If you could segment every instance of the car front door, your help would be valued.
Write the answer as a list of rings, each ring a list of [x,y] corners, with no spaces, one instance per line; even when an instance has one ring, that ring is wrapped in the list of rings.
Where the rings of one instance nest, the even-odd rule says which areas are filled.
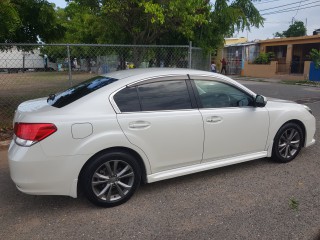
[[[199,80],[194,79],[193,85],[203,119],[205,132],[205,136],[203,162],[209,161],[265,151],[265,148],[268,134],[269,120],[268,111],[263,107],[259,108],[254,106],[254,101],[252,96],[243,90],[225,82],[208,80],[203,79]]]
[[[164,79],[149,81],[145,81],[132,86],[128,86],[114,95],[114,100],[120,111],[117,115],[118,121],[123,131],[131,143],[137,146],[145,152],[149,159],[151,167],[153,173],[194,164],[200,163],[202,159],[204,135],[202,116],[196,107],[194,96],[190,94],[191,86],[189,80],[185,80],[186,76],[181,79]]]

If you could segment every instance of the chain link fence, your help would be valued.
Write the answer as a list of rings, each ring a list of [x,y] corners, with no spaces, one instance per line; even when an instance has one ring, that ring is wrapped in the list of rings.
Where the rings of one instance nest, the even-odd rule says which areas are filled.
[[[190,68],[204,70],[210,70],[210,55],[199,48],[192,47],[191,45],[162,46],[154,45],[110,45],[76,44],[0,44],[0,119],[1,117],[0,127],[11,127],[14,111],[21,102],[31,99],[48,96],[49,94],[58,92],[69,87],[92,77],[110,72],[135,68],[165,67],[178,68]]]

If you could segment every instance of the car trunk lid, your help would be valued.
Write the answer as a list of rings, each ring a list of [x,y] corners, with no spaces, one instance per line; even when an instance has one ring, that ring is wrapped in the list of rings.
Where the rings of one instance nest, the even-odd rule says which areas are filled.
[[[19,105],[15,113],[14,120],[14,122],[21,122],[25,121],[27,116],[31,114],[34,115],[34,114],[38,114],[49,111],[55,109],[54,107],[50,106],[47,102],[47,98],[40,98],[38,99],[30,100],[22,103]]]

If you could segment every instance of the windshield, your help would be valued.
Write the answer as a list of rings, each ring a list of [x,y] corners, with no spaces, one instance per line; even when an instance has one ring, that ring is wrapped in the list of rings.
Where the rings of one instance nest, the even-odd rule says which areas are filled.
[[[48,104],[55,107],[60,108],[65,106],[97,90],[118,80],[118,79],[101,76],[99,76],[90,79],[64,91],[56,94],[51,94],[47,100]]]

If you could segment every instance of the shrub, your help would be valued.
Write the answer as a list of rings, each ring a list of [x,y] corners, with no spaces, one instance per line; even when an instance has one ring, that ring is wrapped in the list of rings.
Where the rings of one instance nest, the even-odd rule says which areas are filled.
[[[310,54],[309,56],[311,60],[312,60],[314,64],[316,69],[319,69],[320,65],[320,50],[314,49],[312,49],[309,54]]]
[[[255,64],[269,64],[271,61],[272,60],[274,59],[274,54],[273,52],[269,52],[267,53],[260,53],[259,55],[254,61]]]

